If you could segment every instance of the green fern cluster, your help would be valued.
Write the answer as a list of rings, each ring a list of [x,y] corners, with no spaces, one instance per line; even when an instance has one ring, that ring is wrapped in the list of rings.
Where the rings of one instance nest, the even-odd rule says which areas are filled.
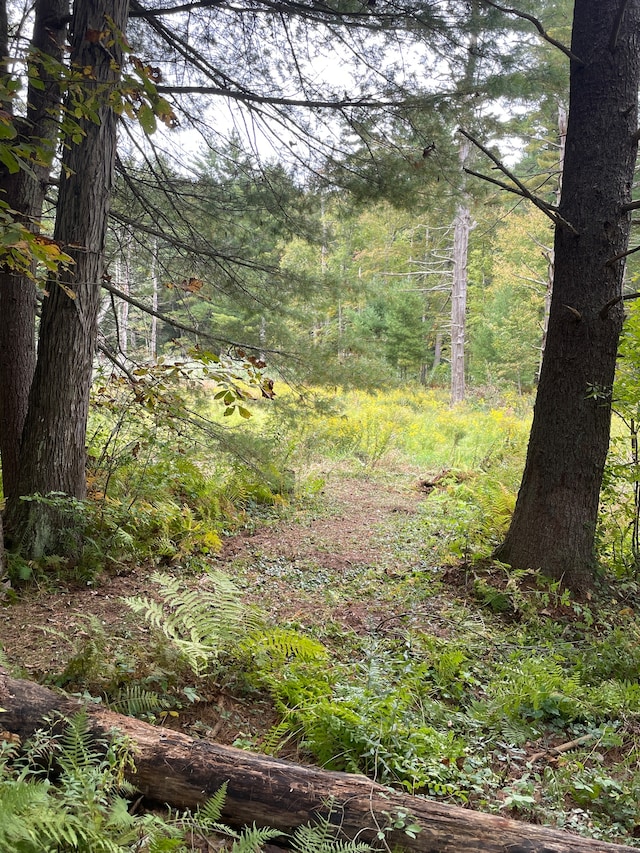
[[[239,590],[227,576],[219,572],[211,571],[205,575],[209,588],[189,588],[178,578],[157,572],[151,574],[151,580],[157,584],[156,598],[134,597],[125,599],[126,604],[136,613],[142,615],[146,621],[180,651],[184,659],[198,677],[206,675],[215,661],[225,652],[244,659],[249,671],[268,679],[270,673],[276,672],[286,661],[294,659],[300,662],[321,661],[326,664],[327,651],[322,644],[293,630],[263,627],[257,612],[244,604]]]
[[[141,614],[151,626],[162,633],[180,652],[186,662],[198,676],[203,676],[222,651],[240,642],[249,632],[257,627],[257,616],[243,604],[239,591],[226,575],[211,570],[206,576],[207,587],[187,588],[180,579],[155,571],[150,578],[158,587],[157,599],[148,597],[130,597],[124,600],[134,613]]]
[[[89,732],[86,713],[81,713],[69,720],[57,720],[53,732],[38,732],[21,752],[15,744],[4,743],[0,752],[0,849],[20,853],[116,853],[130,849],[138,834],[124,796],[132,791],[124,780],[124,772],[130,761],[130,754],[125,742],[117,739],[110,743],[97,744]],[[51,781],[50,772],[55,765],[55,784]]]

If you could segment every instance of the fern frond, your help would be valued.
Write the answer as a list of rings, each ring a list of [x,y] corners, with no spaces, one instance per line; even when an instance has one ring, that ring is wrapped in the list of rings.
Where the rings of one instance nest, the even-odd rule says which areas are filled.
[[[306,825],[297,828],[293,835],[291,846],[294,853],[370,853],[372,847],[367,843],[336,838],[338,830],[330,822],[329,818],[322,818],[314,825]]]
[[[248,637],[241,645],[242,650],[258,658],[261,664],[268,668],[267,661],[277,664],[292,658],[306,662],[322,662],[328,659],[328,651],[322,643],[294,630],[279,628],[273,628],[266,631],[260,631]]]
[[[301,725],[296,722],[296,718],[285,710],[286,715],[285,719],[270,729],[261,745],[261,750],[268,755],[276,755],[288,741],[294,738],[301,733],[302,729]]]
[[[106,704],[107,709],[126,715],[135,717],[144,714],[152,713],[164,707],[164,704],[160,696],[155,692],[146,690],[135,684],[130,684],[119,691],[118,695]]]
[[[198,676],[203,674],[209,664],[216,659],[223,649],[238,643],[248,632],[257,628],[257,618],[241,601],[239,591],[228,577],[218,572],[211,572],[206,576],[214,589],[185,589],[182,580],[155,571],[150,577],[158,585],[161,603],[143,596],[124,599],[128,606],[136,613],[140,613],[151,626],[160,631],[178,648],[188,664]]]
[[[70,718],[65,718],[66,724],[60,740],[60,752],[56,759],[63,771],[70,775],[79,773],[96,764],[100,761],[101,757],[95,746],[95,741],[89,729],[87,710],[81,710]]]
[[[340,827],[331,822],[331,818],[335,811],[334,805],[330,803],[328,816],[318,818],[314,824],[309,824],[296,828],[291,839],[291,847],[294,853],[371,853],[372,848],[368,843],[339,838]]]
[[[231,849],[231,853],[258,853],[268,841],[283,835],[280,831],[269,827],[256,827],[254,823],[252,828],[246,827],[242,832],[239,838],[233,842]]]
[[[228,783],[225,781],[211,797],[207,801],[204,805],[199,808],[195,816],[198,826],[204,829],[208,829],[213,825],[219,823],[227,793]]]

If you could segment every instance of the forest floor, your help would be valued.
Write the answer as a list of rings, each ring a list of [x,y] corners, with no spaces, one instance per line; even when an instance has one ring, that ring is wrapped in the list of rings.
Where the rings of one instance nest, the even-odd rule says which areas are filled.
[[[258,606],[272,624],[294,626],[325,638],[328,632],[339,643],[341,634],[386,634],[416,615],[405,612],[406,602],[393,597],[394,580],[421,569],[421,560],[414,547],[403,548],[403,530],[427,496],[415,471],[385,472],[384,476],[358,476],[336,470],[327,476],[322,491],[281,517],[266,519],[228,537],[213,563],[239,585],[247,602]],[[156,567],[142,565],[103,575],[91,586],[32,585],[0,610],[0,645],[10,666],[26,678],[82,691],[83,682],[99,682],[103,656],[118,655],[118,644],[142,648],[148,640],[149,628],[123,604],[123,598],[150,593],[149,574]],[[163,721],[224,743],[259,744],[261,736],[275,723],[275,714],[265,699],[254,704],[215,684],[208,690],[197,689],[201,700]],[[434,617],[433,633],[441,634],[436,596],[423,605],[420,617],[423,630],[429,618],[425,605]],[[198,584],[197,576],[186,576],[186,581]],[[174,573],[180,568],[161,567]]]

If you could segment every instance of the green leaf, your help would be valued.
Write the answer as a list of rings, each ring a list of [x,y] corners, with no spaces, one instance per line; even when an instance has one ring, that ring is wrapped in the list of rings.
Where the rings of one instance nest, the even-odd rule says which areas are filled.
[[[6,121],[2,120],[0,123],[0,139],[12,139],[17,136],[17,132],[15,127],[10,121]]]
[[[20,168],[20,164],[18,160],[7,146],[2,145],[0,148],[0,162],[6,166],[10,174],[14,174],[18,172]]]
[[[146,134],[151,134],[155,132],[157,125],[155,116],[151,108],[148,104],[144,104],[139,108],[137,116],[142,128]]]

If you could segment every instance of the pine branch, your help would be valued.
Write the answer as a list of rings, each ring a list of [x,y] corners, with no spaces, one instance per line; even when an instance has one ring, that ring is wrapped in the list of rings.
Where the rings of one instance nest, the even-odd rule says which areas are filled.
[[[185,324],[170,316],[154,309],[103,280],[100,286],[105,290],[132,305],[147,314],[155,317],[175,328],[193,334],[217,344],[223,344],[230,347],[258,352],[268,352],[272,354],[283,354],[278,350],[271,350],[231,340],[213,335],[195,327]]]
[[[319,108],[340,110],[357,107],[374,108],[407,106],[405,101],[385,101],[363,98],[359,99],[323,100],[292,99],[288,98],[262,95],[247,91],[239,91],[224,87],[196,86],[169,86],[157,85],[157,91],[161,94],[200,94],[224,97],[245,102],[283,106],[295,106],[315,109]],[[421,104],[413,103],[414,107],[425,104],[423,100]]]
[[[515,184],[518,190],[479,173],[472,174],[487,181],[496,184],[529,200],[556,224],[568,228],[576,237],[578,233],[575,227],[560,215],[554,205],[549,204],[539,197],[533,194],[489,149],[484,146],[470,134],[462,128],[457,128],[460,133],[479,149],[495,164],[497,168]]]
[[[542,38],[549,43],[563,52],[568,58],[581,65],[585,63],[565,45],[548,34],[538,19],[529,14],[513,8],[504,7],[490,0],[480,0],[487,5],[506,14],[511,14],[528,21],[533,24]],[[626,4],[627,0],[623,0],[623,4]]]

